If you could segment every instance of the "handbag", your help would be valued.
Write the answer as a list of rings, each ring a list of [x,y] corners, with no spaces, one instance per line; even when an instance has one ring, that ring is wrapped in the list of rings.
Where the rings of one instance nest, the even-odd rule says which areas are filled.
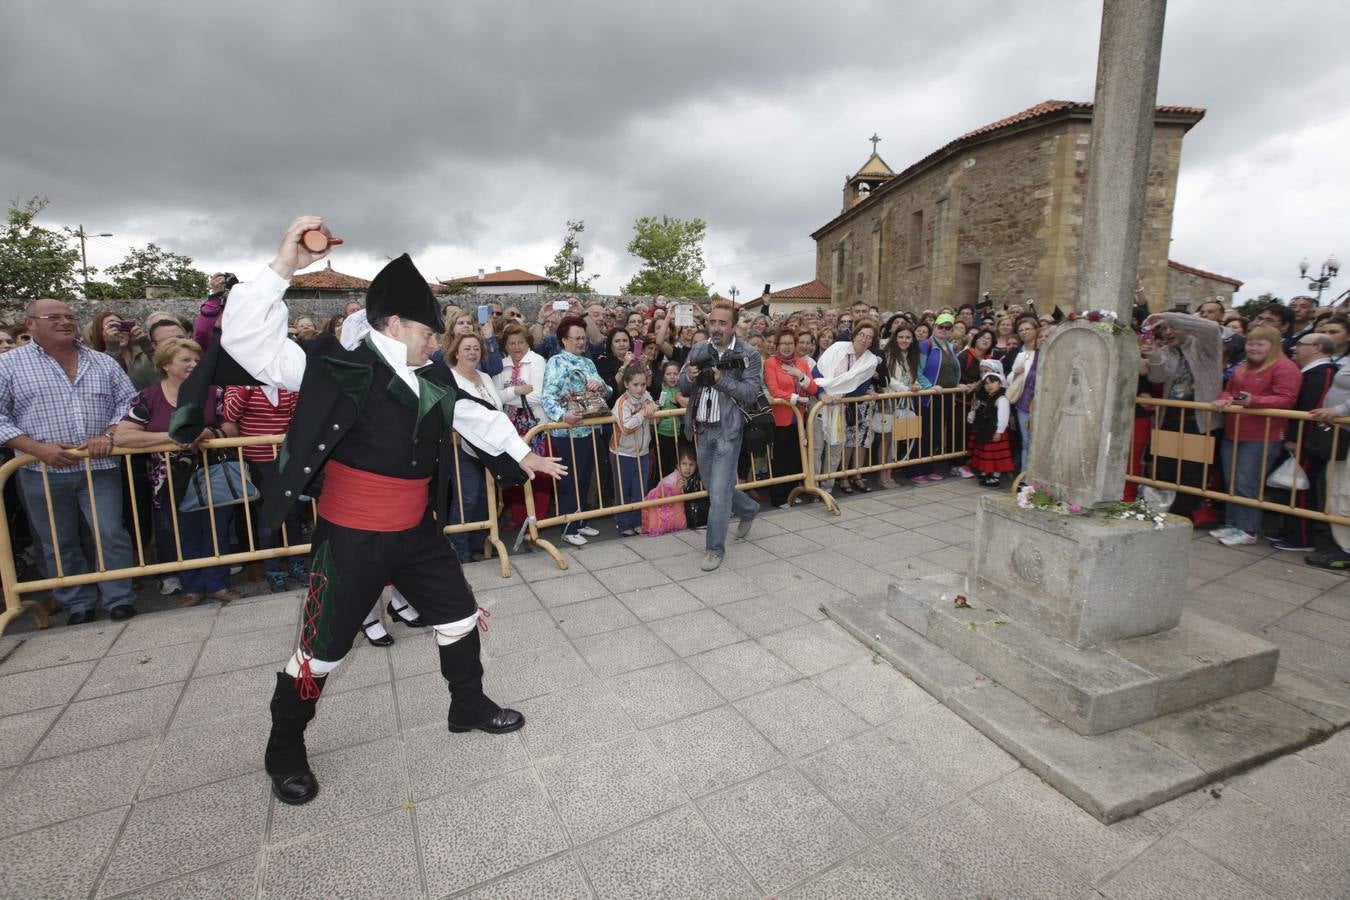
[[[892,420],[892,437],[895,442],[905,442],[918,439],[922,434],[922,421],[912,409],[897,409]]]
[[[683,501],[687,527],[692,529],[706,527],[710,508],[710,499],[706,497]],[[696,473],[686,481],[684,489],[685,493],[693,493],[705,490],[700,474]]]
[[[1268,486],[1282,489],[1302,491],[1307,490],[1310,486],[1310,482],[1294,456],[1289,456],[1267,477],[1266,482]]]
[[[737,408],[742,412],[745,420],[742,436],[742,446],[753,455],[761,455],[772,441],[774,424],[771,404],[761,395],[755,405],[747,409],[736,403]]]
[[[595,390],[586,387],[587,380],[579,368],[572,370],[569,379],[581,378],[581,389],[572,391],[564,395],[562,399],[565,412],[569,414],[578,414],[583,418],[591,418],[609,415],[611,411],[605,401],[605,394],[603,389]]]
[[[189,479],[178,507],[182,513],[231,506],[254,501],[260,494],[252,482],[245,482],[238,459],[221,459],[196,468]]]
[[[1335,440],[1335,460],[1344,461],[1350,453],[1350,433],[1339,426],[1323,422],[1309,422],[1303,434],[1303,449],[1309,455],[1325,460],[1330,459],[1332,454],[1333,437]],[[1339,436],[1336,435],[1337,429],[1341,429]]]

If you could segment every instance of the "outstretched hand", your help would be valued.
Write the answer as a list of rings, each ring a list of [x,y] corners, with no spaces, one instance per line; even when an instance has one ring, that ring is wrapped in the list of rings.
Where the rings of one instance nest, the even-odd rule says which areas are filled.
[[[538,474],[554,478],[556,480],[566,476],[568,472],[567,468],[561,464],[560,458],[543,457],[531,452],[521,459],[518,464],[532,482]]]
[[[292,222],[283,236],[277,256],[269,266],[282,278],[289,280],[295,272],[312,264],[328,255],[328,249],[316,253],[305,247],[301,240],[301,235],[306,231],[319,228],[324,224],[321,216],[308,215],[299,217]]]

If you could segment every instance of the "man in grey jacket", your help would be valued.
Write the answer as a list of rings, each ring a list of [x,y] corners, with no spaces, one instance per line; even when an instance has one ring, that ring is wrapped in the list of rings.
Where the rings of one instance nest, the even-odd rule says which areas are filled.
[[[709,513],[705,543],[706,555],[701,565],[702,571],[712,571],[719,567],[725,553],[725,541],[732,512],[739,516],[736,539],[745,539],[759,508],[756,502],[735,486],[745,420],[743,410],[753,407],[763,392],[763,363],[757,351],[747,343],[736,340],[735,329],[739,311],[728,301],[715,301],[705,323],[711,339],[693,346],[680,376],[679,390],[691,398],[684,417],[685,437],[696,441],[699,473],[709,495]]]

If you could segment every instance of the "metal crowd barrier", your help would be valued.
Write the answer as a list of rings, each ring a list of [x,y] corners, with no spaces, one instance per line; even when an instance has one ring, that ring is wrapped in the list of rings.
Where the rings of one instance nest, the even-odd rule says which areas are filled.
[[[1206,403],[1139,396],[1135,402],[1152,410],[1151,428],[1146,452],[1149,458],[1139,474],[1127,474],[1126,480],[1136,484],[1241,505],[1332,524],[1350,526],[1350,516],[1336,515],[1312,507],[1325,507],[1327,498],[1337,496],[1339,483],[1350,477],[1350,464],[1335,459],[1350,437],[1341,433],[1341,426],[1350,427],[1350,417],[1338,418],[1330,433],[1330,453],[1321,469],[1321,492],[1312,481],[1306,489],[1288,489],[1289,501],[1268,499],[1271,492],[1283,496],[1285,489],[1268,487],[1266,479],[1288,450],[1296,459],[1307,460],[1306,443],[1310,429],[1320,426],[1306,411],[1231,407],[1219,411]],[[1243,418],[1263,421],[1263,434],[1269,434],[1273,422],[1282,420],[1293,433],[1285,435],[1283,446],[1273,448],[1263,440],[1259,485],[1256,497],[1241,496],[1236,491],[1237,457],[1240,441],[1232,441],[1231,452],[1225,467],[1220,444],[1225,415],[1236,415],[1235,430],[1240,433]],[[1139,467],[1131,449],[1131,470]],[[1194,411],[1200,411],[1200,423],[1195,423]],[[1167,410],[1178,410],[1178,414],[1169,417]]]
[[[815,403],[807,416],[804,457],[810,473],[805,488],[818,495],[834,515],[839,513],[838,505],[829,492],[835,480],[966,457],[968,450],[967,391],[961,387],[838,398],[834,404]],[[863,430],[857,447],[847,447],[846,430],[849,426]],[[853,426],[847,425],[850,417],[855,421]]]
[[[124,491],[124,500],[130,504],[131,536],[134,548],[134,565],[109,569],[98,527],[89,529],[94,558],[93,572],[67,573],[52,509],[48,466],[40,463],[47,509],[46,528],[54,547],[54,575],[20,582],[9,528],[0,526],[0,584],[3,588],[4,608],[0,615],[0,636],[14,619],[26,611],[32,612],[40,628],[49,627],[48,613],[41,603],[23,599],[24,595],[61,588],[174,573],[205,567],[242,565],[274,558],[303,555],[311,551],[308,543],[292,543],[284,523],[280,532],[281,547],[258,549],[254,532],[252,503],[237,504],[244,517],[248,549],[229,553],[229,536],[217,533],[216,504],[209,478],[202,480],[206,487],[207,513],[211,534],[211,555],[184,559],[178,503],[171,503],[172,559],[148,562],[141,524],[141,511],[133,490]],[[485,557],[497,552],[503,577],[511,576],[509,556],[499,534],[496,491],[488,489],[485,519],[444,526],[445,535],[486,530]],[[272,445],[274,459],[284,435],[212,439],[201,444],[202,465],[209,465],[209,452],[234,450],[231,459],[240,463],[245,497],[252,483],[244,454],[245,446]],[[173,443],[146,448],[115,449],[114,456],[121,457],[126,479],[124,487],[134,484],[133,467],[150,453],[166,454],[167,488],[170,497],[178,496],[174,489],[175,472],[168,454],[182,451]],[[9,479],[36,458],[22,453],[0,466],[0,518],[8,521],[3,490]],[[98,522],[97,500],[93,488],[93,472],[87,452],[70,451],[80,459],[91,503],[89,521]],[[456,485],[458,481],[459,455],[455,452]],[[456,492],[463,520],[463,497]],[[312,519],[317,504],[311,499],[310,514]],[[164,557],[166,548],[156,548],[158,557]],[[452,435],[458,451],[459,435]]]
[[[612,415],[584,419],[579,425],[593,427],[587,437],[553,437],[554,455],[558,454],[557,446],[566,440],[574,445],[589,441],[593,454],[593,479],[586,497],[581,496],[579,483],[573,473],[552,485],[551,507],[553,515],[539,516],[532,492],[527,489],[524,495],[527,517],[522,529],[522,538],[546,551],[563,571],[570,567],[566,559],[553,542],[540,537],[541,529],[572,522],[599,518],[708,497],[706,490],[647,500],[645,486],[642,497],[626,498],[617,482],[612,503],[606,503],[601,488],[601,458],[610,459],[609,447],[601,445],[598,429],[615,422]],[[737,487],[743,490],[754,490],[780,485],[797,483],[787,497],[789,504],[805,489],[829,499],[823,492],[806,484],[807,472],[775,472],[772,441],[762,454],[749,454],[748,478],[738,478]],[[677,437],[682,435],[683,408],[657,411],[650,419],[658,481],[678,463],[676,459],[668,460],[661,458],[660,441],[656,439],[657,423],[664,419],[677,419]],[[539,423],[524,436],[527,443],[533,443],[538,437],[574,427],[561,422]],[[772,405],[792,407],[799,451],[805,444],[801,409],[775,398]],[[577,510],[566,514],[559,513],[561,493],[570,490]],[[697,432],[692,442],[697,449],[698,439]],[[803,471],[808,462],[803,458]]]

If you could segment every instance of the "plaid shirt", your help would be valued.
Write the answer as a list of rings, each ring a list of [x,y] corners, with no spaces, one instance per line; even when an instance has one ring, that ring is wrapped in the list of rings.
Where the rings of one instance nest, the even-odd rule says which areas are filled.
[[[78,446],[116,426],[124,417],[136,392],[131,382],[116,361],[78,342],[77,377],[72,381],[60,364],[34,341],[0,355],[0,446],[22,435],[37,441],[61,443]],[[110,457],[90,461],[93,469],[117,468],[119,460]],[[51,470],[71,472],[82,470],[82,466]],[[41,463],[32,463],[25,468],[35,471],[41,469]]]

